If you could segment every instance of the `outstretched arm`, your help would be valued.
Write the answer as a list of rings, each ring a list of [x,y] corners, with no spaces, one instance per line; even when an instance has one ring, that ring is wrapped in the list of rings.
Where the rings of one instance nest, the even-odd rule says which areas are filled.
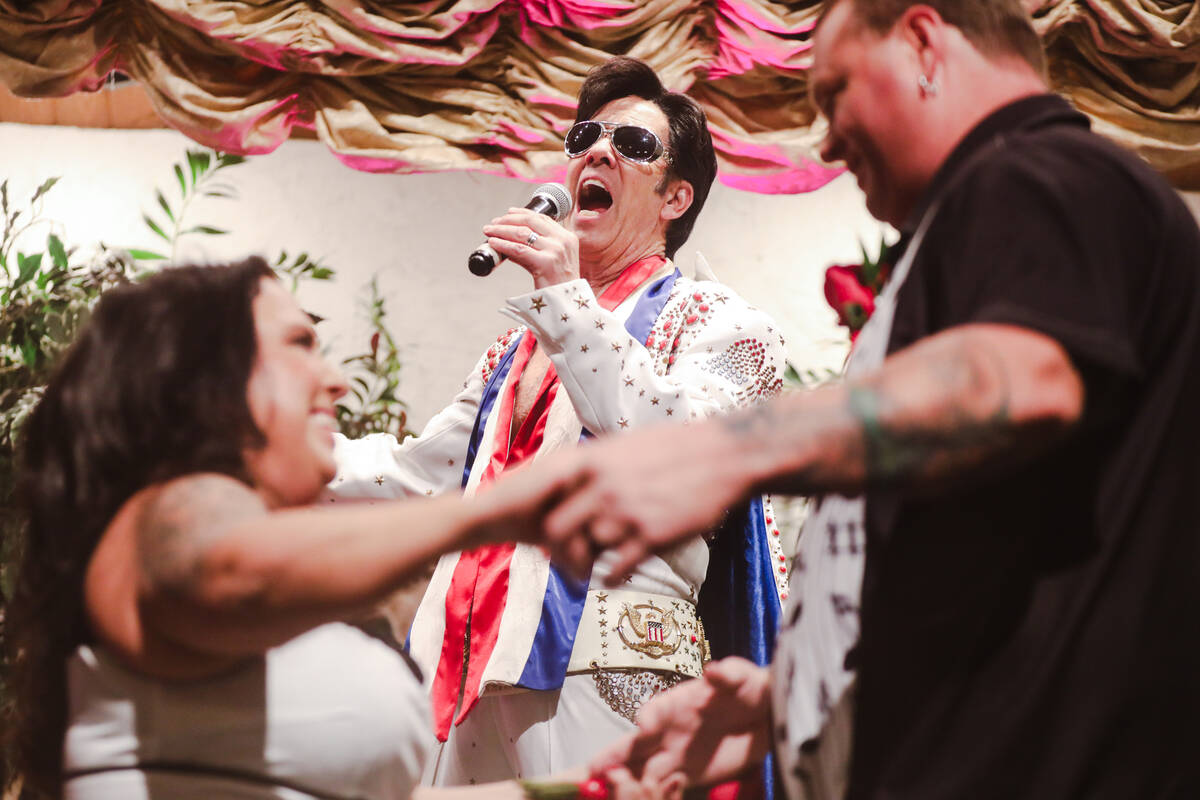
[[[561,558],[573,565],[586,556],[579,540],[586,533],[596,546],[620,548],[621,558],[613,573],[615,579],[645,557],[713,524],[728,506],[759,490],[807,494],[857,492],[869,485],[899,485],[915,491],[931,491],[1043,452],[1080,419],[1084,404],[1084,384],[1066,352],[1053,339],[1025,328],[977,323],[948,330],[889,357],[879,371],[856,380],[810,392],[785,395],[768,404],[700,424],[662,428],[581,449],[577,457],[593,480],[547,518],[548,533]]]
[[[469,502],[453,497],[350,506],[269,511],[254,491],[227,476],[209,474],[188,476],[144,491],[127,503],[104,534],[87,571],[84,600],[94,628],[104,643],[140,670],[165,677],[204,675],[233,660],[262,652],[322,622],[353,617],[364,611],[443,552],[493,542],[526,538],[538,530],[545,510],[568,484],[545,471],[521,470]]]
[[[339,470],[322,495],[322,502],[392,499],[433,495],[460,490],[469,440],[487,379],[517,331],[508,331],[495,342],[476,363],[464,381],[461,390],[448,406],[431,418],[418,436],[409,436],[399,443],[391,434],[372,434],[353,440],[335,435],[335,457]]]

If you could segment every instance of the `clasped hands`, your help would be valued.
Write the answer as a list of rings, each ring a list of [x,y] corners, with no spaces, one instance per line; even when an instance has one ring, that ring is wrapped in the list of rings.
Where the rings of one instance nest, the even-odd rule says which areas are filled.
[[[538,497],[525,531],[510,531],[515,539],[545,546],[555,564],[581,579],[586,579],[598,554],[612,550],[606,582],[618,586],[645,558],[669,549],[717,526],[728,508],[748,497],[753,489],[749,477],[740,472],[735,458],[722,456],[731,434],[716,420],[689,424],[666,424],[605,436],[537,461],[498,482],[493,491],[510,491],[504,487],[513,479]]]

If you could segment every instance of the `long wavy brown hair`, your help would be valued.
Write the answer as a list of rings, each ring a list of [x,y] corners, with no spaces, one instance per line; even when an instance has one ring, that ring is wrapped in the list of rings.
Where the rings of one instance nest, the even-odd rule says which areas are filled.
[[[169,267],[145,281],[113,289],[100,299],[89,322],[63,360],[23,430],[18,493],[27,521],[19,572],[7,614],[5,644],[11,671],[2,731],[11,772],[34,794],[57,797],[61,790],[61,756],[68,704],[65,665],[76,648],[92,639],[82,601],[84,574],[99,539],[118,510],[133,494],[150,485],[194,472],[217,472],[245,480],[242,449],[263,442],[246,402],[246,387],[257,353],[253,304],[262,278],[275,275],[262,259],[252,258],[232,265]]]

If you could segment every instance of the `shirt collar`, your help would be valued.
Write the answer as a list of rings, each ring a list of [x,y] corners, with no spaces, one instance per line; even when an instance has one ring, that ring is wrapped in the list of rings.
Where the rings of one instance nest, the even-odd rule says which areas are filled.
[[[986,117],[963,138],[941,165],[926,188],[919,201],[900,229],[905,240],[909,239],[932,203],[970,157],[974,153],[998,135],[1020,131],[1026,131],[1052,124],[1064,123],[1089,126],[1089,120],[1057,95],[1046,93],[1022,98],[1001,107]]]

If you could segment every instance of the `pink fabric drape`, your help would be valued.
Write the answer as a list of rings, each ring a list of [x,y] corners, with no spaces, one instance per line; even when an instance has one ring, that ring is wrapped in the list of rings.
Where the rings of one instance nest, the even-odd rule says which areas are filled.
[[[204,144],[239,153],[269,152],[298,126],[313,129],[341,160],[358,169],[393,172],[477,170],[535,180],[553,178],[564,170],[561,137],[573,116],[574,98],[587,70],[616,53],[649,61],[671,88],[690,93],[709,115],[723,183],[750,191],[784,193],[811,191],[837,175],[814,157],[823,129],[806,98],[811,36],[821,4],[818,0],[435,0],[401,3],[384,0],[0,0],[0,80],[20,96],[56,96],[98,89],[112,70],[123,71],[145,85],[162,120]],[[1168,0],[1026,0],[1049,49],[1053,85],[1094,118],[1099,130],[1134,148],[1183,186],[1200,188],[1200,6]]]

